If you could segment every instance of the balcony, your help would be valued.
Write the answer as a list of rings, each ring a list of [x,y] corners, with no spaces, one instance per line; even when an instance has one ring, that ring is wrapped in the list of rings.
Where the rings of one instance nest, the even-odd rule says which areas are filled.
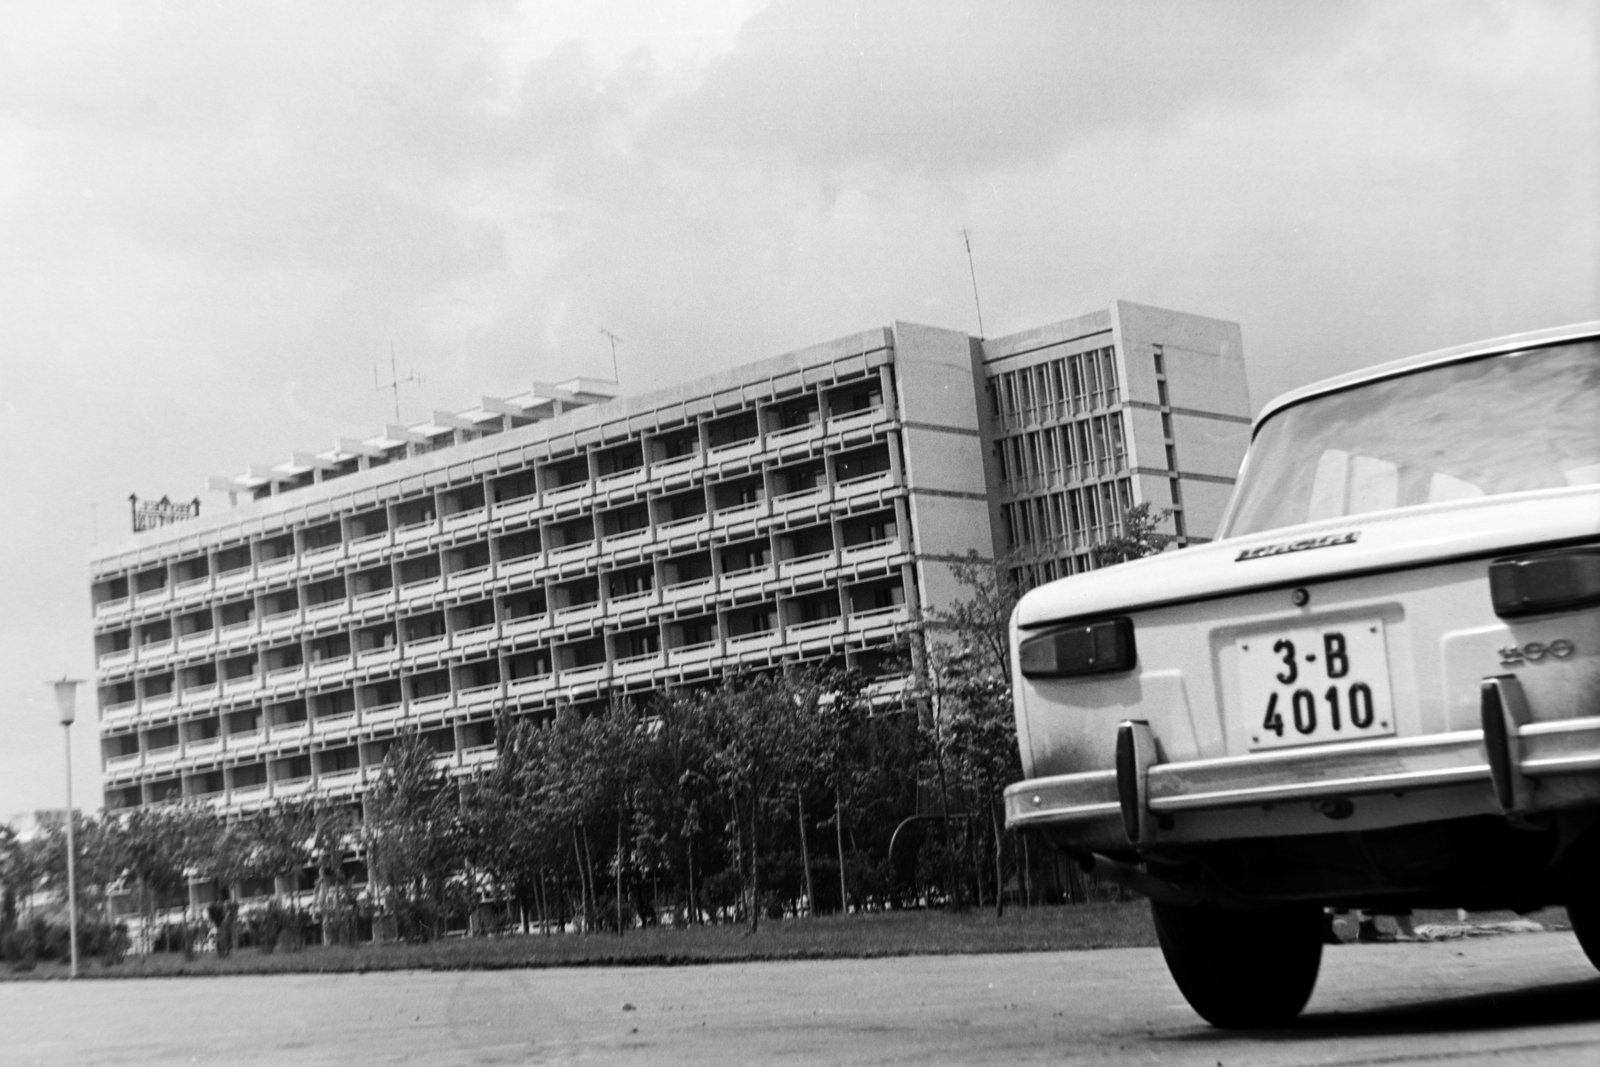
[[[590,491],[590,486],[588,482],[584,481],[558,489],[548,490],[543,494],[543,503],[546,508],[559,508],[561,505],[576,502],[584,498]]]
[[[692,600],[713,593],[716,584],[712,577],[679,584],[667,587],[662,592],[662,602],[668,605],[684,601]]]
[[[672,666],[683,666],[707,661],[721,654],[721,641],[714,639],[713,640],[690,645],[686,645],[671,649],[668,654]]]
[[[220,735],[212,738],[185,742],[183,746],[183,751],[186,758],[196,758],[221,752],[222,746],[222,740]]]
[[[867,410],[829,419],[826,425],[828,435],[837,435],[872,426],[884,417],[884,408],[876,407]]]
[[[785,578],[822,572],[833,565],[835,557],[831,549],[826,551],[792,558],[781,562],[779,566],[780,577]]]
[[[562,669],[559,673],[559,683],[564,686],[577,686],[603,680],[608,676],[610,669],[609,664],[601,663],[589,666],[567,669]]]
[[[404,656],[407,660],[444,651],[448,644],[448,635],[444,634],[405,642],[403,649]]]
[[[343,557],[345,545],[342,541],[316,548],[308,548],[301,552],[302,566],[308,569],[323,565],[335,563]]]
[[[720,529],[741,523],[754,521],[764,516],[767,512],[767,503],[764,499],[752,503],[718,510],[713,514],[712,522],[715,527]]]
[[[260,682],[260,677],[254,673],[223,681],[223,694],[230,695],[242,694],[258,688]]]
[[[654,479],[664,479],[680,475],[686,475],[703,467],[705,462],[705,454],[697,452],[689,455],[650,464],[650,476]]]
[[[559,608],[554,611],[551,617],[552,624],[563,627],[570,627],[576,624],[599,618],[603,612],[603,605],[597,601],[565,608]]]
[[[474,528],[487,523],[488,515],[487,508],[479,507],[452,513],[443,517],[441,525],[445,532],[455,532]]]
[[[181,754],[181,748],[176,744],[158,749],[153,749],[145,753],[145,762],[147,766],[163,766],[176,761]]]
[[[667,542],[681,538],[695,536],[708,530],[708,515],[701,514],[655,525],[656,541]]]
[[[888,538],[883,540],[854,545],[843,549],[841,553],[841,564],[846,566],[895,554],[900,548],[898,538]]]
[[[256,569],[256,576],[259,580],[287,574],[295,568],[297,560],[296,555],[291,554],[258,563]]]
[[[832,637],[844,633],[844,619],[839,617],[787,625],[784,629],[785,642],[802,642],[814,640],[821,637]]]
[[[508,698],[540,694],[549,690],[556,685],[556,677],[554,673],[547,673],[542,675],[527,677],[509,681],[506,688],[506,694]]]
[[[141,766],[141,755],[138,751],[130,754],[105,758],[103,766],[106,773],[136,769]]]
[[[170,588],[164,584],[154,589],[134,594],[133,603],[136,607],[148,607],[166,601],[170,595]]]
[[[749,653],[768,649],[780,643],[780,635],[777,630],[769,630],[727,638],[725,645],[727,656],[742,656]]]
[[[126,612],[131,605],[128,596],[115,599],[102,601],[95,605],[94,614],[97,618],[106,617]]]
[[[269,688],[276,688],[291,687],[303,680],[306,676],[306,669],[304,663],[291,666],[283,667],[267,671],[264,680],[264,685]]]
[[[517,637],[538,633],[546,628],[549,622],[548,614],[541,613],[507,620],[502,624],[502,638],[508,640]]]
[[[211,574],[202,576],[175,583],[174,590],[174,595],[179,598],[203,594],[211,588]]]
[[[472,768],[486,765],[494,762],[497,752],[496,745],[492,744],[461,750],[461,763],[463,767]]]
[[[836,498],[847,498],[873,493],[883,489],[892,487],[894,483],[892,471],[885,471],[865,475],[835,483],[834,492]]]
[[[784,494],[774,497],[773,504],[774,513],[780,514],[826,503],[829,498],[829,488],[825,485],[820,485],[815,487]]]
[[[346,770],[330,772],[321,772],[316,777],[318,790],[332,790],[353,789],[359,786],[362,780],[362,769],[358,767]]]
[[[291,630],[300,622],[301,616],[298,607],[288,610],[262,616],[260,620],[260,632],[265,635],[283,632]]]
[[[614,675],[620,677],[628,677],[640,674],[647,674],[664,666],[665,660],[661,651],[656,651],[622,658],[614,661]]]
[[[439,575],[399,586],[399,595],[402,603],[430,597],[444,591],[445,583],[443,576]]]
[[[642,610],[659,603],[659,592],[655,588],[608,599],[606,607],[608,612],[615,614],[632,612]]]
[[[400,703],[360,709],[360,715],[363,728],[369,730],[373,728],[403,718],[405,711],[405,705]]]
[[[576,545],[551,549],[547,551],[548,565],[554,568],[561,568],[593,558],[597,550],[596,542],[589,541]]]
[[[746,440],[725,445],[708,450],[705,455],[707,466],[724,464],[756,455],[763,450],[763,440],[758,436]]]
[[[497,625],[492,622],[486,625],[455,631],[451,636],[451,647],[458,650],[470,650],[480,648],[492,642],[497,634]]]
[[[491,572],[489,564],[469,569],[452,572],[446,576],[446,584],[450,590],[455,591],[473,589],[482,586],[491,579]]]
[[[753,586],[757,586],[774,577],[773,569],[770,564],[763,564],[737,571],[725,572],[721,575],[721,589],[728,591]]]
[[[347,607],[347,602],[343,597],[314,605],[307,606],[304,610],[304,620],[308,624],[336,617],[342,613]]]
[[[543,506],[538,493],[532,493],[527,496],[520,496],[512,501],[505,501],[500,504],[494,504],[494,523],[508,523],[515,518],[521,518],[541,510]]]
[[[639,529],[608,536],[602,542],[602,548],[604,552],[612,553],[624,551],[645,545],[651,542],[654,532],[649,526]]]
[[[767,450],[781,452],[785,450],[793,451],[798,446],[808,446],[805,450],[809,450],[809,445],[819,439],[824,431],[821,422],[803,425],[768,434],[766,438]]]
[[[853,634],[867,631],[886,629],[892,630],[907,620],[907,610],[904,604],[860,612],[852,612],[849,616],[847,622],[849,632]]]
[[[389,530],[379,532],[352,539],[346,543],[348,557],[353,561],[376,555],[387,549],[391,542]]]
[[[134,651],[131,647],[123,650],[100,654],[96,660],[97,666],[102,669],[106,669],[127,664],[131,664],[134,660]]]
[[[409,713],[413,716],[421,716],[442,713],[453,706],[453,694],[448,692],[421,698],[413,698],[408,705]]]
[[[302,719],[296,722],[272,725],[267,739],[273,744],[280,744],[301,741],[309,737],[311,728],[309,720]]]
[[[202,648],[214,644],[218,635],[213,627],[181,636],[177,638],[179,650],[187,651]]]
[[[595,490],[597,495],[608,496],[633,489],[646,480],[648,475],[647,468],[642,466],[630,470],[603,476],[596,481]]]
[[[504,560],[498,564],[497,575],[500,581],[511,581],[524,577],[530,577],[543,568],[545,555],[541,552],[510,560]]]
[[[176,700],[174,693],[169,692],[158,696],[144,698],[140,701],[139,708],[141,714],[146,716],[169,710],[175,706]]]
[[[464,689],[457,692],[457,707],[461,709],[470,709],[494,704],[501,695],[502,689],[500,683],[496,682],[491,684]]]
[[[310,791],[314,780],[309,776],[299,778],[279,780],[273,783],[272,792],[275,798],[286,798],[300,796]]]

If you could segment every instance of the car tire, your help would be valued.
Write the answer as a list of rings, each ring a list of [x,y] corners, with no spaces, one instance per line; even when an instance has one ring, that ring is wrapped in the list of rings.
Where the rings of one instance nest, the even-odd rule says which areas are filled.
[[[1321,960],[1323,925],[1320,906],[1295,904],[1252,910],[1231,910],[1209,905],[1186,907],[1152,902],[1152,911],[1159,943],[1175,983],[1195,1011],[1214,1026],[1231,1029],[1255,1029],[1282,1026],[1296,1017],[1307,1002],[1315,984]]]
[[[1591,891],[1568,901],[1566,908],[1569,920],[1580,946],[1589,960],[1596,968],[1600,968],[1600,900],[1595,900],[1595,893]]]

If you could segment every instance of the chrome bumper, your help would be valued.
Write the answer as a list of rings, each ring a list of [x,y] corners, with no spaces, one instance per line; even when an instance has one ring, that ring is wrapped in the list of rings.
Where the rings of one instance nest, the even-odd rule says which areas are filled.
[[[1376,740],[1176,763],[1155,763],[1136,756],[1118,760],[1121,768],[1047,777],[1015,783],[1004,792],[1007,828],[1050,827],[1064,829],[1120,818],[1130,843],[1148,843],[1161,816],[1375,794],[1396,793],[1481,783],[1508,815],[1555,805],[1557,798],[1539,787],[1555,778],[1600,770],[1600,716],[1529,723],[1518,692],[1492,680],[1485,681],[1484,717],[1500,716],[1504,726],[1411,738]],[[1123,723],[1120,751],[1144,752],[1137,735],[1150,729],[1142,723]],[[1494,683],[1495,700],[1487,694]]]

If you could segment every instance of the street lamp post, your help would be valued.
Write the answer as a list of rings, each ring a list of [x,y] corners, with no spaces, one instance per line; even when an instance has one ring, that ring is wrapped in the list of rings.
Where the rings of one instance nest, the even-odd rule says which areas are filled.
[[[67,899],[69,923],[70,978],[78,978],[79,962],[75,875],[75,850],[72,787],[72,766],[70,736],[70,728],[75,719],[76,689],[81,681],[64,677],[53,683],[58,709],[60,722],[63,727],[66,744],[66,834],[67,856]]]

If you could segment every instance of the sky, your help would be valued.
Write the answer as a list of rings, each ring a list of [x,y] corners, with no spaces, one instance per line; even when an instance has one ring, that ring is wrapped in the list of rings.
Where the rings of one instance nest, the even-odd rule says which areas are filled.
[[[127,534],[129,493],[228,505],[206,480],[330,447],[337,436],[369,436],[394,418],[394,395],[374,386],[394,358],[404,421],[577,375],[611,377],[610,329],[625,392],[639,392],[901,319],[978,332],[964,228],[989,336],[1027,329],[1126,299],[1240,322],[1253,404],[1324,376],[1425,350],[1600,316],[1600,5],[1590,2],[1404,2],[1168,0],[966,3],[950,0],[519,3],[63,2],[0,8],[0,481],[10,516],[0,535],[0,817],[62,804],[62,742],[48,679],[93,676],[86,554]],[[99,806],[93,694],[85,691],[73,742],[77,804]]]

